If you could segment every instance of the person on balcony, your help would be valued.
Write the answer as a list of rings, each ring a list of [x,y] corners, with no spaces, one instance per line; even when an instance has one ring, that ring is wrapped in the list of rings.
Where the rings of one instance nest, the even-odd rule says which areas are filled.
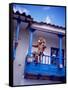
[[[31,45],[36,48],[37,48],[37,52],[33,53],[34,56],[36,60],[36,62],[41,62],[42,60],[42,56],[43,58],[44,53],[43,53],[46,47],[46,42],[44,38],[42,37],[41,36],[38,40],[36,45]]]

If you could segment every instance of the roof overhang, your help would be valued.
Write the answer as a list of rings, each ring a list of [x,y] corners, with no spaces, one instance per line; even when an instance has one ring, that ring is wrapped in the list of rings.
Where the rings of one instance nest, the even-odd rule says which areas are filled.
[[[31,28],[45,32],[47,32],[57,34],[62,33],[60,34],[65,35],[65,29],[61,28],[53,27],[55,26],[48,25],[44,24],[46,25],[42,24],[42,25],[35,23],[34,22],[31,26]]]
[[[59,26],[46,23],[40,22],[40,23],[32,20],[34,19],[29,15],[27,16],[25,13],[21,14],[18,12],[14,13],[12,13],[12,18],[16,20],[18,20],[19,18],[20,21],[25,23],[28,24],[28,29],[30,27],[36,30],[40,30],[40,31],[52,33],[57,34],[62,33],[60,34],[65,35],[65,31],[66,31],[64,27]]]

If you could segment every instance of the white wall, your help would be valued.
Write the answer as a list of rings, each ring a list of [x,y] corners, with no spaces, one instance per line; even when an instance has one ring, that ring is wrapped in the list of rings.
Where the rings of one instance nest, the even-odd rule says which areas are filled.
[[[15,85],[18,84],[16,85],[20,84],[21,79],[24,72],[24,66],[26,54],[27,54],[29,41],[28,42],[29,35],[28,37],[28,32],[24,32],[26,31],[24,29],[22,33],[22,29],[19,36],[19,41],[18,46],[16,50],[16,57],[14,61],[14,70],[13,68],[14,72],[13,75],[14,73],[14,83]]]
[[[40,36],[44,37],[46,41],[46,46],[47,48],[45,50],[45,54],[49,56],[51,55],[51,47],[59,48],[59,39],[58,35],[57,35],[50,33],[43,32],[39,31],[37,31],[35,32],[33,38],[34,36],[33,40],[33,44],[35,44],[37,41],[39,37]],[[62,47],[64,50],[64,58],[65,56],[65,38],[63,36]],[[34,51],[38,49],[32,48],[33,52]],[[49,64],[51,63],[50,60],[51,61],[49,57]],[[48,60],[48,57],[47,58]],[[44,57],[44,59],[45,59],[45,58]]]

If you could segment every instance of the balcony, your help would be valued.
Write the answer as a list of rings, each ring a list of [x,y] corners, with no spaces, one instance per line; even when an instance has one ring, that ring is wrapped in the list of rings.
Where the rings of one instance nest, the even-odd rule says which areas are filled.
[[[40,75],[48,75],[48,76],[52,76],[53,75],[53,76],[65,76],[65,66],[62,65],[62,67],[59,67],[59,63],[58,63],[59,62],[59,58],[58,57],[53,57],[53,56],[43,55],[40,60],[38,59],[37,61],[36,58],[35,58],[32,56],[32,57],[29,57],[28,55],[26,59],[26,63],[25,63],[26,67],[25,67],[25,73],[29,73],[29,74],[38,75],[39,73]],[[52,63],[52,61],[51,60],[53,60],[53,59],[56,60],[56,62],[55,63]],[[38,58],[38,57],[37,58]],[[64,60],[64,59],[63,59]],[[58,62],[57,61],[58,61]]]

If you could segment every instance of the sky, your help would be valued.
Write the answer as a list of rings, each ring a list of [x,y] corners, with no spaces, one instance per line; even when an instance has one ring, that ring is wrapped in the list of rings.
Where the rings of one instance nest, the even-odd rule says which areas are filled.
[[[65,15],[66,11],[65,13],[65,7],[55,6],[57,7],[53,6],[45,6],[47,5],[43,6],[30,5],[20,4],[13,4],[13,8],[14,12],[19,11],[21,13],[25,12],[27,15],[31,15],[31,16],[35,21],[40,22],[44,22],[54,24],[60,26],[65,27]]]

